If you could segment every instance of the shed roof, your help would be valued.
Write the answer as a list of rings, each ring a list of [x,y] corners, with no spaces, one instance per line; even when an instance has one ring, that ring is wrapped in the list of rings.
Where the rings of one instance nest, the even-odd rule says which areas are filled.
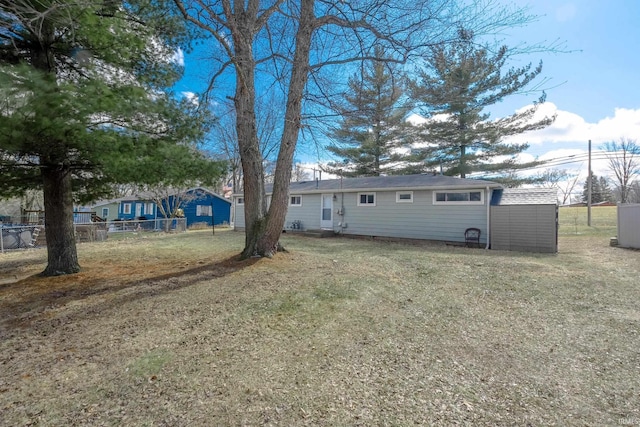
[[[557,205],[557,190],[552,188],[507,188],[502,191],[501,198],[494,204],[503,205],[532,205],[536,204],[541,205]]]
[[[336,179],[317,181],[310,181],[294,182],[290,184],[290,193],[310,193],[332,191],[357,191],[395,189],[471,189],[490,187],[491,188],[501,188],[501,184],[491,181],[472,179],[465,179],[442,175],[424,174],[416,174],[412,175],[400,175]],[[271,193],[272,189],[272,185],[266,185],[266,192]]]

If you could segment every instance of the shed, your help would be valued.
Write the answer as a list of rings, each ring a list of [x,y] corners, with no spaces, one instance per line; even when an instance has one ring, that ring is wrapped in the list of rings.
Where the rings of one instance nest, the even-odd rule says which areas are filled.
[[[556,189],[542,188],[518,188],[512,189],[495,190],[491,201],[490,226],[490,235],[491,249],[529,252],[556,253],[558,249],[558,216],[557,193]]]
[[[640,204],[617,204],[618,233],[617,231],[618,246],[623,247],[640,249]]]

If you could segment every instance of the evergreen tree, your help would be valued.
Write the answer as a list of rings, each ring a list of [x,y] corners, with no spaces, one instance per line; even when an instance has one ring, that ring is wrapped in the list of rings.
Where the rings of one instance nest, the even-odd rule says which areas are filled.
[[[483,112],[485,108],[501,101],[508,96],[519,92],[531,83],[542,71],[542,64],[533,69],[530,64],[521,68],[513,68],[503,71],[510,54],[508,47],[502,46],[494,52],[489,47],[478,45],[471,31],[460,30],[458,40],[453,43],[435,45],[426,59],[428,67],[420,71],[417,79],[411,82],[411,95],[429,119],[420,129],[420,135],[428,145],[422,150],[414,151],[415,155],[434,165],[441,165],[446,175],[458,175],[463,178],[470,173],[480,171],[496,173],[507,170],[511,171],[523,167],[530,167],[534,163],[518,164],[514,157],[528,148],[528,144],[505,143],[505,138],[533,130],[541,129],[551,124],[556,116],[534,119],[534,115],[544,100],[544,95],[530,108],[510,116],[492,121],[488,113]]]
[[[609,184],[605,177],[599,177],[592,173],[591,176],[591,203],[594,204],[605,202],[614,202],[615,200],[613,193]],[[584,184],[582,198],[582,202],[587,203],[588,201],[588,184],[589,180],[587,179]]]
[[[350,77],[348,83],[348,92],[344,94],[343,102],[336,108],[340,118],[337,127],[332,129],[328,135],[334,142],[326,148],[331,152],[343,161],[329,163],[325,170],[331,173],[351,177],[401,173],[402,169],[398,163],[401,158],[397,149],[404,144],[407,133],[404,119],[410,109],[404,95],[403,79],[397,67],[385,57],[385,51],[377,45],[374,49],[374,59],[366,62],[361,68],[361,72]]]
[[[180,75],[181,67],[171,60],[177,45],[187,39],[182,21],[172,14],[164,0],[132,0],[127,2],[95,0],[0,0],[0,91],[3,100],[0,108],[0,198],[23,194],[27,190],[39,188],[43,189],[48,253],[48,264],[43,275],[69,274],[79,271],[73,224],[73,203],[92,200],[110,193],[113,184],[132,182],[150,184],[159,182],[174,183],[193,178],[187,174],[195,169],[213,176],[221,172],[221,165],[209,162],[195,148],[192,142],[203,136],[204,114],[190,101],[177,102],[168,89]]]

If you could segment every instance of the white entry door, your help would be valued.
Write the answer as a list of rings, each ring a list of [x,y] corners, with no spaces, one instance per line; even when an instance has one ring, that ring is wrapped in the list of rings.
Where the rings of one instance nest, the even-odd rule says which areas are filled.
[[[332,217],[333,205],[333,194],[322,194],[321,211],[321,225],[320,223],[322,229],[333,229],[333,221]]]

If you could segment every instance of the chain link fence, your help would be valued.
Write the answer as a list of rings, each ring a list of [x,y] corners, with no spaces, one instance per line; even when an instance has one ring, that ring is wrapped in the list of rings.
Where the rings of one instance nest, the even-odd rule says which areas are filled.
[[[160,218],[149,220],[117,220],[105,222],[74,223],[74,230],[77,242],[107,241],[109,234],[120,233],[185,232],[187,228],[186,218]],[[46,245],[46,228],[42,225],[6,225],[0,224],[0,253],[8,250],[32,248]]]

